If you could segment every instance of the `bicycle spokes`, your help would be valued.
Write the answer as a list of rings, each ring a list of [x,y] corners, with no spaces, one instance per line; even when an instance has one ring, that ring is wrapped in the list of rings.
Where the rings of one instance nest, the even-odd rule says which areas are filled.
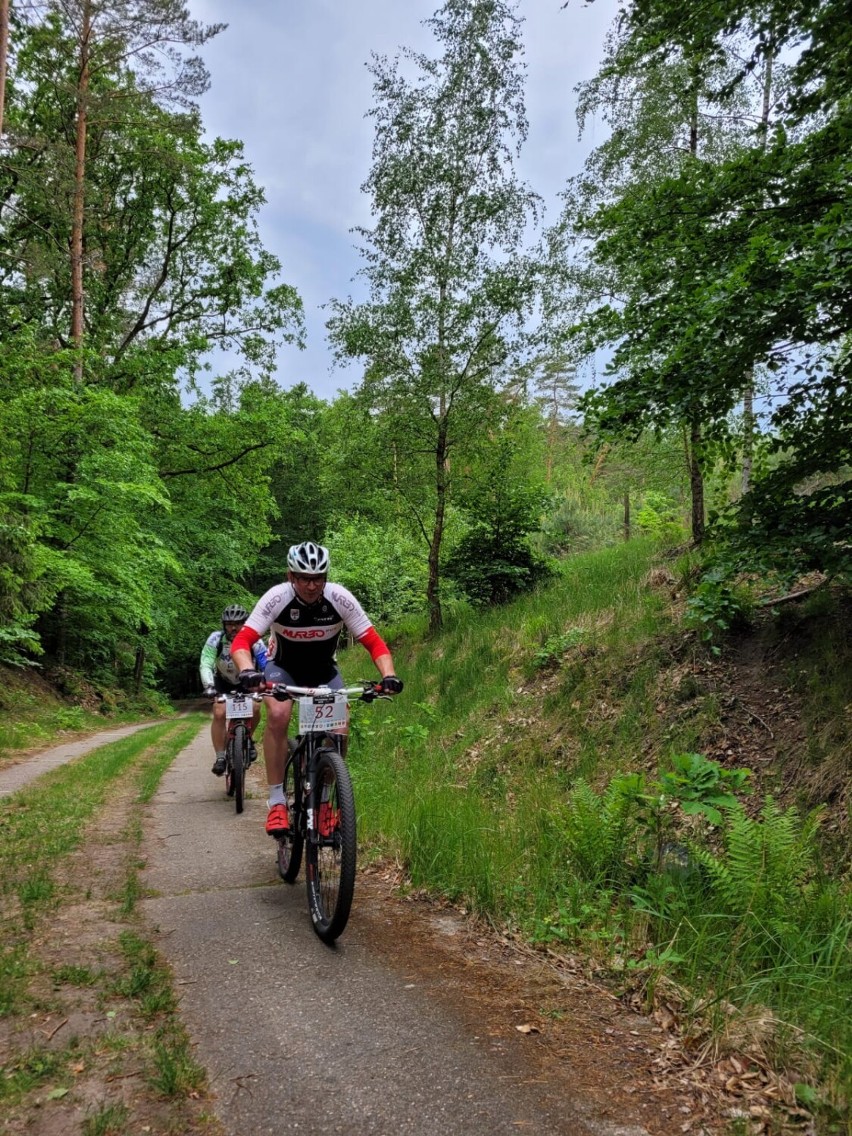
[[[312,918],[315,929],[320,936],[329,941],[339,935],[347,921],[354,891],[356,846],[354,801],[348,771],[337,750],[323,749],[318,755],[316,773],[314,830],[311,834],[308,851],[308,892]]]

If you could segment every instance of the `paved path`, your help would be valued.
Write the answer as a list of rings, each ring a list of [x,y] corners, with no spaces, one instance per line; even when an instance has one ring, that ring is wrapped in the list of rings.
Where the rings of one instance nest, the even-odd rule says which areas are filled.
[[[500,1051],[445,1000],[429,994],[429,982],[413,982],[404,969],[393,970],[370,945],[370,913],[358,908],[358,890],[351,922],[336,946],[327,947],[314,935],[307,913],[303,877],[293,887],[281,883],[275,870],[273,842],[262,832],[266,806],[257,763],[250,772],[252,793],[240,817],[209,770],[209,740],[206,730],[180,754],[165,776],[150,809],[142,883],[149,897],[140,905],[153,930],[156,943],[173,967],[183,1016],[216,1096],[216,1112],[228,1136],[260,1136],[290,1132],[355,1136],[432,1136],[436,1133],[507,1136],[526,1131],[541,1136],[642,1136],[644,1130],[595,1123],[552,1085],[532,1078],[511,1053]]]
[[[86,754],[94,749],[158,724],[160,720],[144,722],[101,732],[86,738],[60,745],[28,758],[24,758],[19,763],[0,769],[0,798],[12,795],[35,779],[48,771]]]

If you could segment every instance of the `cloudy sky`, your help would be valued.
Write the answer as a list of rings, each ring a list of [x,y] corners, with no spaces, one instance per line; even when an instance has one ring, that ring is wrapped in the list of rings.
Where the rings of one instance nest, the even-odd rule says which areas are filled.
[[[231,0],[187,0],[192,15],[205,22],[225,22],[230,26],[203,49],[213,85],[202,101],[202,117],[209,134],[240,139],[268,200],[260,218],[263,242],[282,262],[285,280],[297,288],[305,303],[308,341],[307,350],[287,349],[281,355],[277,378],[285,388],[303,380],[323,399],[356,382],[358,369],[334,370],[325,337],[323,305],[330,299],[363,294],[353,278],[361,265],[351,227],[369,223],[369,199],[359,190],[370,169],[373,124],[365,116],[372,103],[372,80],[366,66],[373,52],[393,57],[404,46],[433,55],[435,41],[423,23],[439,6],[438,0]],[[573,86],[596,73],[606,32],[614,17],[618,0],[572,1],[563,9],[563,0],[519,0],[524,29],[529,135],[518,166],[521,176],[543,197],[550,221],[559,213],[558,194],[568,177],[580,169],[584,155],[595,142],[594,124],[578,143]]]

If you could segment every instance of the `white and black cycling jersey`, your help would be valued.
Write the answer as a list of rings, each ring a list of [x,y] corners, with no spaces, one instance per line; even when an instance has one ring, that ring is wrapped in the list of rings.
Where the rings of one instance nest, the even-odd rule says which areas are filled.
[[[291,583],[285,582],[269,589],[258,601],[245,624],[263,637],[269,630],[268,659],[290,674],[298,685],[312,686],[328,683],[336,672],[334,654],[344,626],[355,640],[361,639],[372,627],[372,623],[355,597],[341,585],[327,581],[319,598],[313,604],[307,604],[298,597]]]

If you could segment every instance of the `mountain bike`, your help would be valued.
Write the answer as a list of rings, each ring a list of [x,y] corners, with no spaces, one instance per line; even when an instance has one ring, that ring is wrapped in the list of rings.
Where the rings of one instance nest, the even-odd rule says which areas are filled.
[[[356,815],[351,778],[340,748],[341,734],[335,733],[348,725],[348,703],[358,700],[368,702],[382,696],[377,683],[365,682],[333,692],[327,688],[307,688],[274,683],[265,693],[279,699],[290,698],[299,705],[298,735],[288,740],[289,751],[283,776],[289,827],[277,840],[278,873],[286,883],[295,883],[305,856],[308,905],[314,930],[323,941],[332,942],[342,933],[348,921],[354,893],[356,860]]]
[[[236,814],[242,813],[244,808],[246,774],[248,767],[256,757],[255,745],[252,737],[254,725],[254,703],[262,700],[263,695],[255,693],[250,694],[234,691],[217,695],[215,701],[225,704],[225,715],[227,729],[225,783],[227,797],[234,797]]]

